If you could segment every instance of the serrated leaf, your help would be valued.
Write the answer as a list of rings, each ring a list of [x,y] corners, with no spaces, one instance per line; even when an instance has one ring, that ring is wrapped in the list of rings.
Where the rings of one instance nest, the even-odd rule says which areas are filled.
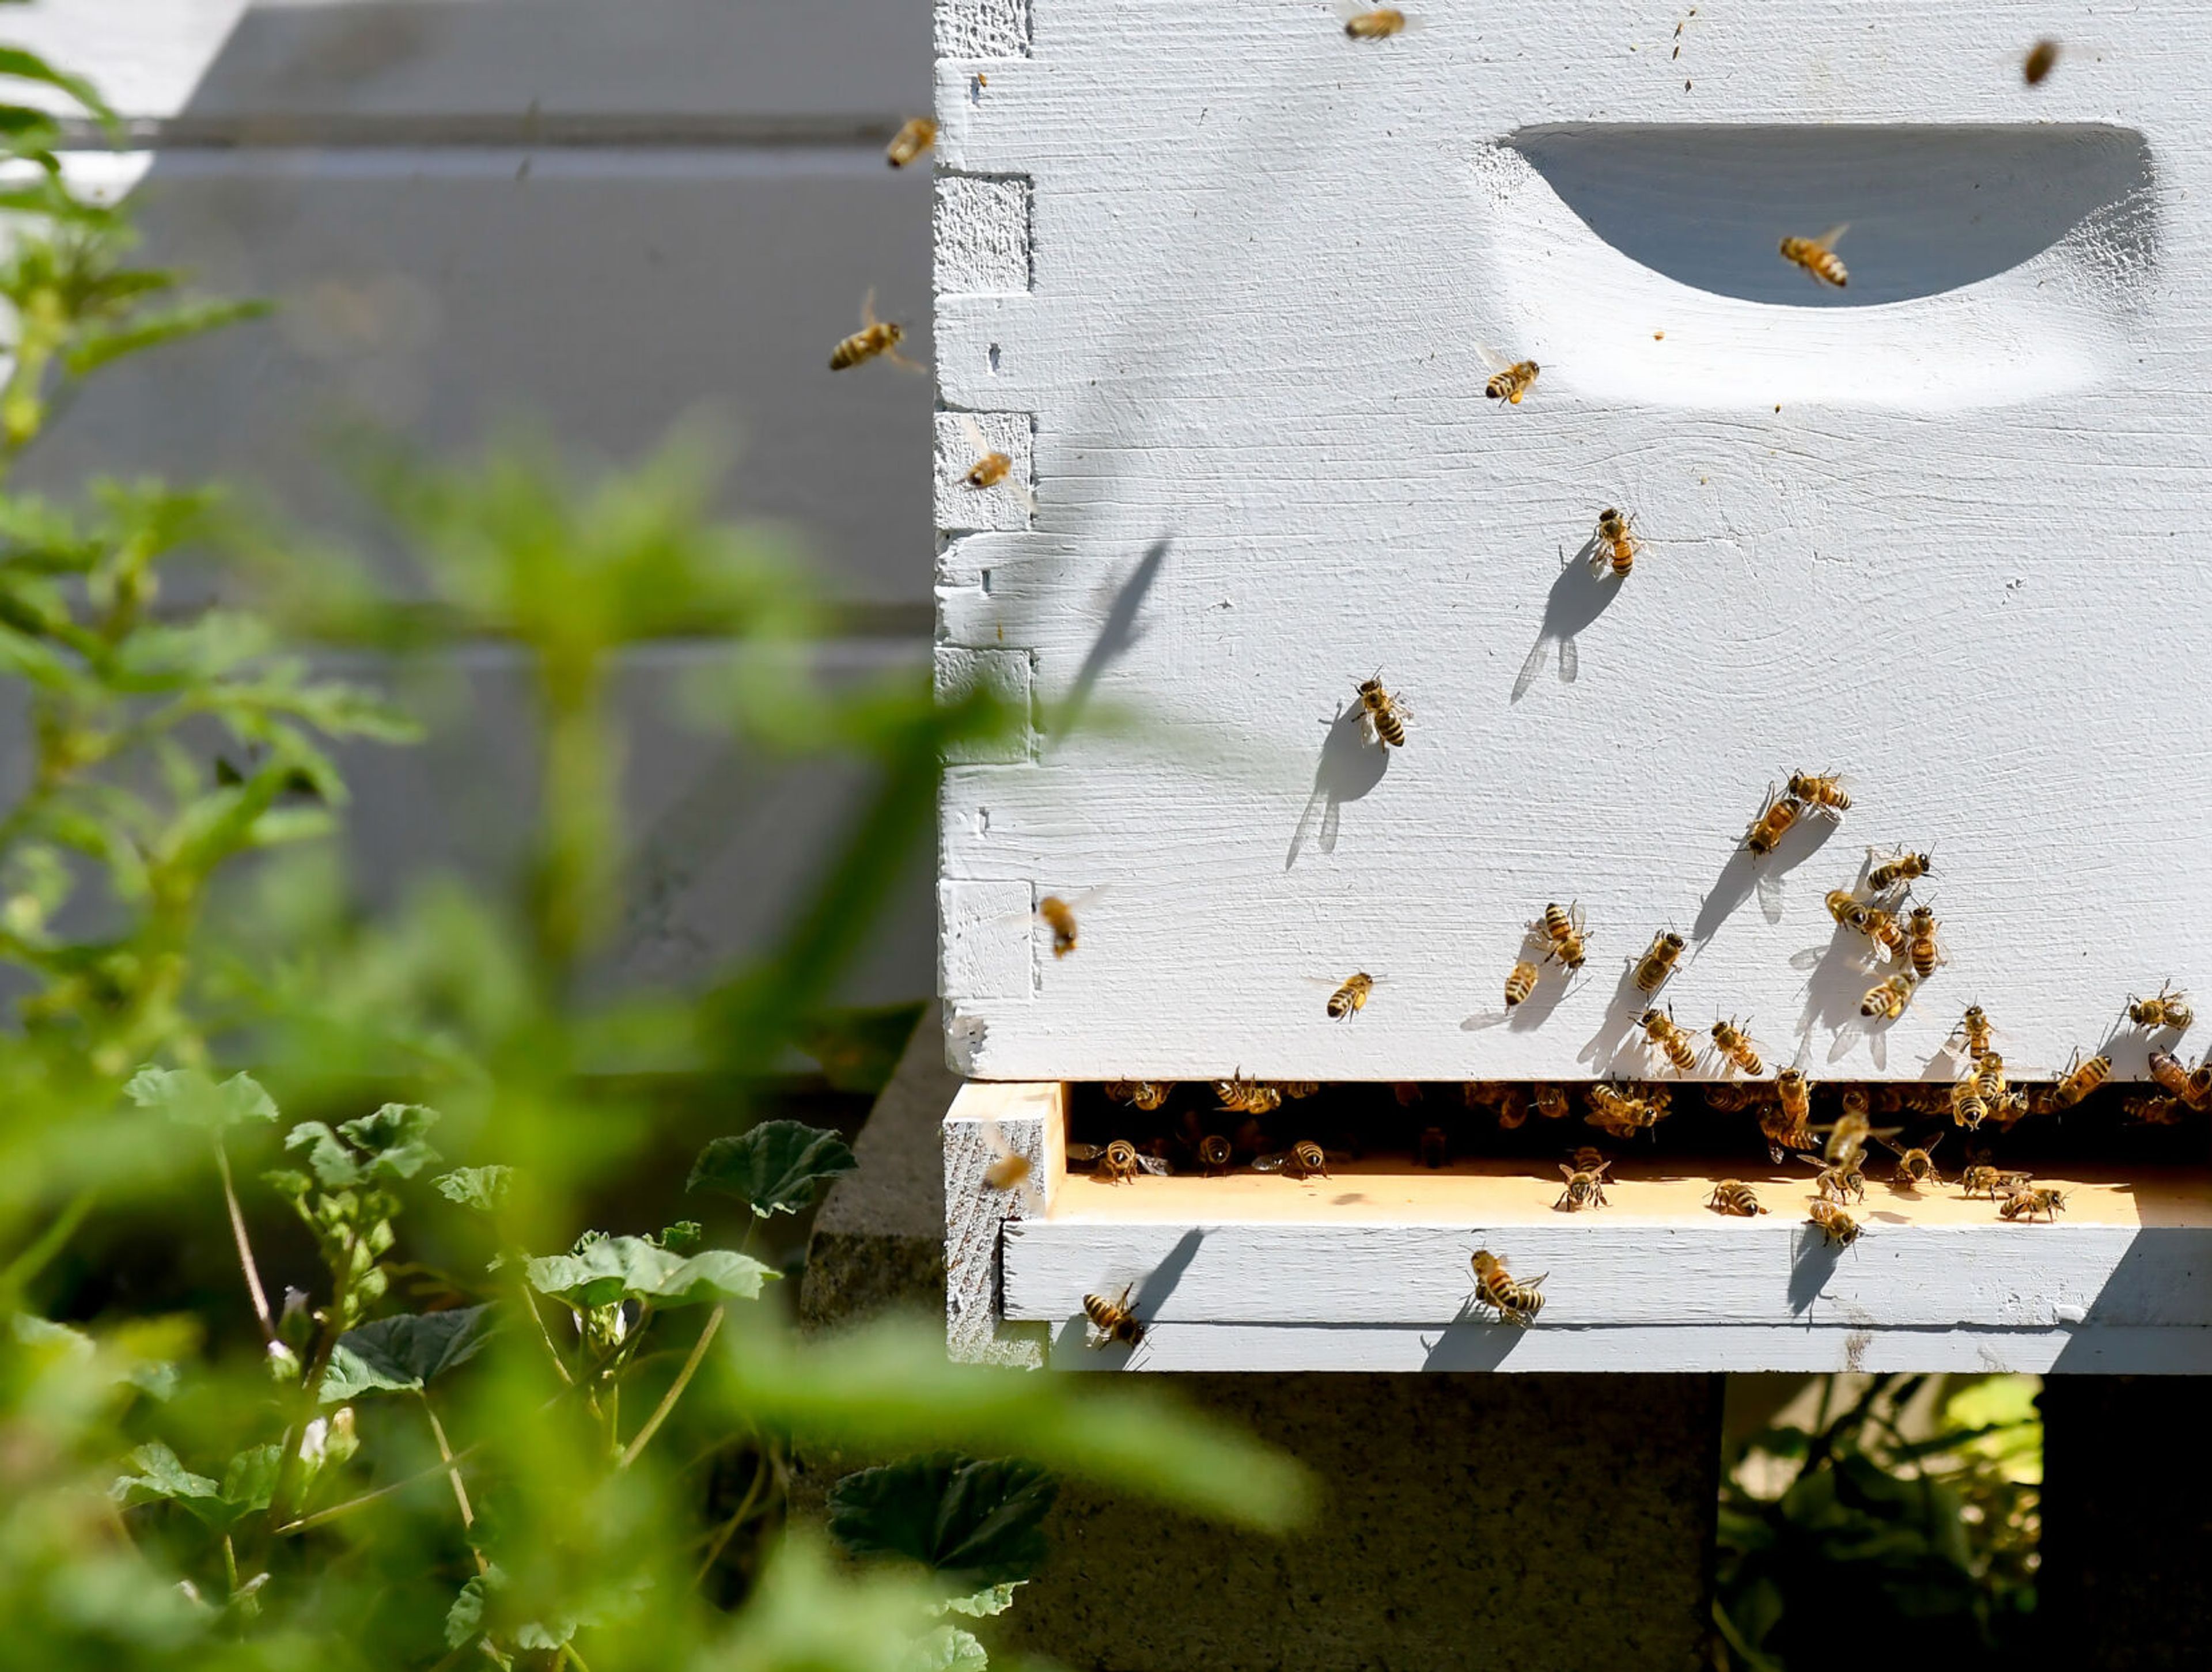
[[[483,1304],[434,1313],[398,1316],[373,1321],[341,1335],[319,1393],[321,1403],[340,1403],[371,1391],[418,1391],[440,1375],[474,1357],[498,1327],[491,1305]]]
[[[511,1189],[514,1169],[506,1165],[495,1164],[479,1167],[458,1169],[440,1176],[433,1182],[439,1193],[451,1201],[487,1214],[495,1213],[503,1206]]]
[[[947,1597],[934,1604],[931,1612],[939,1614],[951,1613],[973,1618],[992,1617],[1005,1613],[1012,1604],[1014,1594],[1023,1581],[1011,1581],[993,1585],[968,1595]]]
[[[235,1519],[268,1508],[280,1468],[281,1448],[270,1443],[236,1453],[226,1468],[221,1495]]]
[[[910,1672],[987,1672],[988,1655],[978,1639],[964,1628],[945,1624],[931,1629],[918,1640],[906,1664]]]
[[[526,1266],[528,1281],[538,1292],[564,1301],[580,1310],[613,1304],[623,1298],[650,1299],[665,1307],[705,1304],[727,1298],[756,1298],[763,1280],[777,1274],[767,1265],[732,1250],[710,1250],[686,1257],[637,1237],[609,1237],[592,1243],[573,1254],[532,1258]]]
[[[1042,1467],[1018,1459],[984,1461],[941,1452],[854,1474],[838,1481],[829,1495],[830,1533],[842,1547],[856,1553],[896,1555],[917,1561],[973,1588],[1032,1578],[1047,1553],[1040,1524],[1056,1498],[1057,1482]]]
[[[687,1189],[707,1189],[745,1201],[758,1217],[766,1218],[780,1212],[797,1212],[812,1201],[817,1183],[853,1171],[857,1164],[849,1146],[837,1134],[787,1119],[763,1122],[741,1134],[714,1140],[700,1152],[687,1182]]]
[[[689,1255],[698,1250],[703,1240],[703,1226],[697,1221],[681,1220],[664,1228],[654,1241],[663,1249],[681,1255]]]
[[[171,1501],[190,1504],[195,1501],[219,1502],[222,1493],[217,1481],[187,1470],[167,1444],[155,1441],[140,1446],[129,1454],[127,1461],[138,1473],[118,1478],[110,1489],[110,1495],[120,1507],[127,1509],[148,1502]]]
[[[161,1110],[180,1123],[215,1133],[248,1121],[276,1122],[280,1113],[270,1094],[243,1072],[219,1083],[198,1069],[162,1070],[149,1067],[140,1069],[125,1085],[125,1093],[137,1107]]]
[[[372,1114],[339,1124],[337,1135],[371,1157],[367,1173],[370,1177],[410,1179],[439,1156],[423,1140],[424,1134],[441,1118],[435,1110],[419,1104],[386,1104]]]

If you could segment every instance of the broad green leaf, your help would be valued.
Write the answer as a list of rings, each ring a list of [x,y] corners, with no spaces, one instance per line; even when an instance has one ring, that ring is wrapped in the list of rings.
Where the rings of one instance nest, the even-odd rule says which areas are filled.
[[[198,1069],[162,1070],[149,1067],[140,1069],[125,1086],[125,1093],[137,1107],[161,1110],[179,1123],[216,1133],[249,1121],[275,1122],[280,1114],[273,1099],[260,1085],[243,1072],[219,1083]]]
[[[946,1597],[933,1607],[933,1612],[940,1614],[952,1613],[972,1618],[991,1617],[1005,1613],[1012,1605],[1021,1581],[998,1584],[966,1596]]]
[[[88,112],[111,126],[115,121],[114,114],[88,79],[58,69],[35,52],[16,46],[0,46],[0,76],[43,83],[64,93]]]
[[[110,1489],[110,1494],[123,1509],[153,1501],[219,1502],[222,1490],[216,1481],[187,1470],[167,1444],[157,1441],[141,1445],[130,1453],[127,1461],[138,1473],[118,1478]]]
[[[894,1571],[877,1569],[853,1578],[837,1572],[815,1541],[796,1529],[779,1542],[744,1608],[733,1616],[726,1640],[714,1663],[752,1672],[908,1672],[923,1666],[972,1667],[957,1657],[964,1646],[948,1639],[930,1621],[931,1596],[918,1582]]]
[[[966,1629],[945,1623],[931,1629],[921,1638],[905,1664],[910,1672],[986,1672],[989,1657],[979,1640]]]
[[[915,1560],[973,1589],[1033,1578],[1044,1560],[1047,1547],[1040,1526],[1057,1495],[1057,1483],[1041,1467],[1015,1458],[981,1462],[953,1453],[940,1452],[860,1472],[840,1480],[829,1493],[830,1533],[842,1547],[857,1553],[895,1555]]]
[[[423,1140],[423,1134],[441,1119],[437,1111],[424,1105],[386,1104],[373,1113],[340,1124],[337,1131],[343,1139],[371,1156],[369,1177],[410,1179],[424,1166],[438,1159],[436,1152]]]
[[[81,378],[119,358],[271,313],[270,303],[251,301],[204,301],[181,303],[157,311],[139,314],[120,324],[88,330],[71,344],[62,357],[68,372]]]
[[[441,1374],[466,1361],[478,1352],[498,1325],[490,1305],[485,1304],[427,1314],[403,1315],[373,1321],[340,1335],[319,1395],[323,1404],[340,1403],[372,1391],[417,1391]]]
[[[685,1257],[639,1237],[611,1237],[595,1241],[568,1255],[533,1258],[527,1262],[527,1276],[532,1287],[581,1310],[613,1304],[626,1298],[652,1300],[663,1306],[678,1306],[757,1297],[763,1280],[777,1274],[762,1262],[730,1250],[711,1250]]]
[[[647,1238],[665,1249],[680,1255],[690,1255],[698,1250],[703,1240],[703,1226],[697,1221],[682,1220],[667,1226],[655,1237]]]
[[[270,1444],[247,1449],[235,1455],[227,1468],[222,1488],[222,1496],[233,1512],[233,1519],[267,1509],[279,1470],[281,1452],[279,1445]]]
[[[797,1212],[812,1201],[817,1183],[852,1171],[857,1164],[849,1146],[837,1134],[787,1119],[762,1122],[740,1135],[714,1140],[702,1151],[690,1172],[686,1189],[707,1189],[747,1202],[757,1215],[764,1219],[780,1212]]]
[[[495,1164],[479,1167],[458,1169],[438,1176],[433,1183],[441,1195],[460,1205],[489,1215],[501,1210],[511,1189],[514,1168]]]

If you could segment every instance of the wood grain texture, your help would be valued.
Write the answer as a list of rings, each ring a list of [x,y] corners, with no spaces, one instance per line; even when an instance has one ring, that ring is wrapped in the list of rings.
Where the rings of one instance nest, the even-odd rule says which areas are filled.
[[[1056,1085],[969,1085],[962,1087],[944,1118],[947,1353],[957,1361],[1035,1367],[1044,1362],[1045,1332],[1033,1325],[1009,1322],[1002,1304],[999,1241],[1004,1226],[1050,1209],[1052,1194],[1066,1174],[1064,1089]],[[1011,1189],[994,1189],[985,1179],[989,1169],[1012,1153],[1030,1163],[1028,1176]]]
[[[1522,13],[1437,4],[1419,35],[1350,43],[1326,6],[1282,0],[1232,8],[1033,0],[1027,57],[939,62],[942,166],[1033,182],[1032,290],[938,297],[938,390],[944,406],[1034,413],[1037,514],[1028,530],[945,534],[936,575],[943,647],[1027,651],[1040,709],[1145,720],[1051,737],[1031,760],[963,766],[948,777],[940,836],[945,877],[1063,893],[1105,883],[1076,958],[1048,960],[1029,995],[947,991],[948,1049],[977,1077],[1577,1078],[1641,1070],[1620,972],[1662,926],[1693,943],[1667,993],[1685,1024],[1745,1016],[1769,1059],[1856,1078],[1921,1077],[1967,1002],[1989,1008],[2020,1071],[2050,1073],[2107,1036],[2128,994],[2212,981],[2206,671],[2197,639],[2211,588],[2195,546],[2208,445],[2212,149],[2172,55],[2212,25],[2172,0],[2124,16],[1972,3],[1884,18],[1808,4],[1700,17],[1671,60],[1670,25],[1583,0]],[[1849,219],[1869,292],[1892,267],[1901,294],[1997,250],[1944,193],[1979,190],[2001,231],[2065,220],[2033,167],[2056,124],[2144,165],[2133,179],[2063,168],[2083,217],[2001,271],[1869,307],[1812,292],[1794,306],[1696,288],[1625,254],[1568,202],[1589,180],[1528,135],[1625,120],[1741,131],[1729,162],[1802,205],[1803,235]],[[1875,976],[1833,938],[1821,895],[1859,875],[1869,842],[1933,849],[1947,964],[1895,1025],[1863,1030],[1857,1005]],[[1562,1000],[1505,1021],[1498,991],[1528,920],[1552,899],[1584,904],[1591,964]],[[1858,801],[1839,829],[1814,820],[1758,867],[1737,847],[1769,784],[1796,769],[1850,772]],[[1358,749],[1346,705],[1376,665],[1416,710],[1403,751]],[[1645,193],[1670,224],[1630,226],[1577,198],[1625,245],[1681,246],[1701,221],[1698,180],[1678,169]],[[1605,505],[1633,510],[1647,550],[1619,586],[1571,564]],[[1921,125],[1824,168],[1817,144],[1760,145],[1773,125]],[[1485,401],[1482,343],[1540,361],[1542,379],[1518,409]],[[2032,91],[2017,68],[2033,32],[2098,41]],[[1361,1016],[1331,1026],[1320,987],[1361,969],[1387,979]],[[1898,183],[1918,168],[1942,216],[1914,222]],[[2120,1042],[2118,1073],[2143,1073],[2141,1041]]]

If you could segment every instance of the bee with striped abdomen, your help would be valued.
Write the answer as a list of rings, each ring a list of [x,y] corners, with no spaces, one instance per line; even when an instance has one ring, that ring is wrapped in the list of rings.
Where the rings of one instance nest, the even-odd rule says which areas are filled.
[[[1540,971],[1536,964],[1523,958],[1515,964],[1506,980],[1504,992],[1505,1004],[1509,1010],[1526,1001],[1533,994],[1538,981]]]
[[[1638,1022],[1650,1044],[1662,1052],[1677,1073],[1686,1073],[1697,1067],[1698,1053],[1689,1037],[1674,1022],[1670,1012],[1654,1008],[1647,1009]]]
[[[1327,1015],[1332,1019],[1340,1021],[1347,1019],[1365,1007],[1376,979],[1364,972],[1358,972],[1347,978],[1330,996],[1326,1006]]]
[[[1720,1114],[1737,1114],[1751,1109],[1766,1096],[1766,1088],[1724,1080],[1707,1085],[1704,1091],[1708,1109]]]
[[[1765,1213],[1769,1211],[1760,1204],[1752,1186],[1738,1180],[1722,1180],[1716,1184],[1708,1200],[1707,1207],[1726,1216],[1751,1217]]]
[[[1478,344],[1478,351],[1492,374],[1484,386],[1487,398],[1517,406],[1536,382],[1540,368],[1533,359],[1512,361],[1488,347]]]
[[[2154,998],[2142,1000],[2131,995],[2125,1010],[2130,1020],[2137,1026],[2153,1030],[2167,1029],[2185,1032],[2193,1024],[2193,1010],[2184,994],[2173,992],[2167,982]]]
[[[2000,1190],[2008,1191],[2014,1184],[2026,1185],[2032,1176],[2025,1172],[2002,1171],[1984,1160],[1976,1162],[1963,1170],[1960,1183],[1963,1195],[1968,1198],[1985,1197],[1994,1202]]]
[[[2054,1187],[2039,1187],[2022,1184],[2013,1189],[1998,1206],[1999,1217],[2007,1220],[2032,1223],[2039,1213],[2047,1221],[2055,1222],[2056,1213],[2064,1211],[2069,1192]]]
[[[1253,1170],[1264,1173],[1286,1172],[1303,1180],[1315,1176],[1328,1176],[1326,1153],[1320,1146],[1309,1140],[1299,1140],[1288,1152],[1256,1157],[1252,1163]]]
[[[1785,236],[1779,241],[1779,252],[1784,258],[1796,265],[1816,279],[1841,289],[1847,284],[1847,270],[1832,247],[1847,229],[1849,222],[1838,224],[1816,238]]]
[[[1878,894],[1885,891],[1933,873],[1932,855],[1927,853],[1899,852],[1869,872],[1866,880],[1869,888]],[[1870,858],[1874,851],[1870,847],[1869,852]]]
[[[1802,1068],[1793,1066],[1778,1070],[1775,1079],[1776,1102],[1761,1111],[1759,1122],[1762,1133],[1768,1139],[1771,1156],[1778,1165],[1786,1152],[1816,1148],[1809,1124],[1811,1085]]]
[[[1513,1278],[1501,1260],[1485,1249],[1473,1253],[1470,1262],[1476,1281],[1475,1301],[1497,1311],[1502,1322],[1523,1328],[1533,1322],[1545,1302],[1540,1290],[1548,1273],[1524,1283]]]
[[[1635,558],[1643,549],[1643,542],[1632,533],[1633,514],[1625,514],[1613,508],[1607,508],[1601,514],[1597,527],[1597,548],[1591,560],[1593,572],[1601,575],[1608,570],[1615,580],[1625,580],[1632,573]]]
[[[1633,982],[1639,990],[1647,994],[1654,993],[1670,976],[1686,944],[1683,937],[1671,930],[1657,933],[1646,952],[1633,965]]]
[[[1910,972],[1901,971],[1877,983],[1867,992],[1862,1001],[1859,1012],[1863,1018],[1894,1021],[1902,1014],[1917,983],[1917,977]]]
[[[1413,717],[1413,709],[1389,692],[1380,679],[1378,672],[1358,685],[1358,693],[1363,709],[1363,725],[1371,740],[1381,746],[1402,747],[1406,741],[1404,721]]]
[[[1118,1341],[1133,1347],[1144,1339],[1145,1329],[1128,1303],[1133,1286],[1127,1286],[1114,1301],[1097,1294],[1086,1294],[1082,1304],[1090,1325],[1088,1345],[1101,1349]]]
[[[1641,1132],[1651,1129],[1668,1111],[1650,1097],[1631,1096],[1601,1081],[1589,1087],[1589,1111],[1585,1116],[1585,1122],[1620,1139],[1632,1139]]]
[[[933,146],[938,132],[938,125],[930,119],[918,117],[906,120],[886,147],[886,161],[893,168],[905,167]]]
[[[2153,1097],[2136,1097],[2129,1099],[2124,1107],[2130,1118],[2142,1124],[2164,1126],[2179,1124],[2182,1118],[2182,1101],[2175,1096],[2160,1096]]]
[[[898,347],[904,338],[904,328],[898,324],[878,319],[873,308],[875,292],[872,288],[865,296],[861,311],[863,328],[841,340],[833,349],[829,368],[835,372],[850,368],[880,356],[917,373],[927,369],[898,353]]]
[[[1942,1136],[1940,1133],[1924,1146],[1899,1146],[1883,1139],[1883,1145],[1899,1158],[1894,1177],[1895,1183],[1917,1187],[1923,1184],[1940,1184],[1943,1182],[1932,1164],[1931,1152],[1940,1143]]]
[[[1554,902],[1547,905],[1540,926],[1549,945],[1550,954],[1571,970],[1580,970],[1587,958],[1583,911],[1578,902],[1568,907]]]
[[[1969,1074],[1960,1078],[1951,1089],[1949,1098],[1949,1111],[1955,1124],[1969,1130],[1978,1129],[1990,1114],[1989,1101],[1982,1096],[1978,1075]]]
[[[1849,1246],[1862,1231],[1858,1222],[1840,1206],[1824,1198],[1817,1198],[1808,1207],[1808,1219],[1822,1229],[1826,1242],[1830,1244]]]
[[[1115,1140],[1103,1146],[1072,1143],[1066,1146],[1066,1154],[1070,1162],[1091,1164],[1094,1176],[1108,1183],[1133,1182],[1140,1172],[1158,1176],[1170,1176],[1174,1170],[1165,1160],[1138,1151],[1134,1145],[1125,1140]]]
[[[2212,1056],[2191,1072],[2186,1079],[2182,1094],[2184,1101],[2193,1110],[2202,1110],[2212,1104]]]
[[[1787,793],[1806,805],[1807,809],[1838,821],[1852,805],[1846,776],[1832,774],[1816,775],[1794,772],[1787,782]]]
[[[1139,1081],[1109,1081],[1103,1089],[1110,1101],[1131,1103],[1139,1110],[1149,1112],[1158,1110],[1173,1091],[1176,1082]]]
[[[2104,1084],[2112,1073],[2112,1063],[2108,1056],[2100,1054],[2083,1061],[2077,1048],[2065,1073],[2052,1089],[2052,1098],[2058,1108],[2070,1107],[2078,1104]]]
[[[2002,1100],[2009,1089],[2002,1055],[1993,1049],[1984,1054],[1975,1066],[1973,1076],[1978,1091],[1985,1103],[1994,1107]]]
[[[1026,484],[1009,480],[1015,465],[1011,454],[994,447],[972,415],[964,412],[958,415],[964,435],[976,456],[961,477],[969,488],[983,491],[1006,483],[1033,515],[1037,508],[1036,495]]]
[[[1603,1189],[1605,1170],[1611,1164],[1601,1157],[1589,1167],[1580,1165],[1579,1157],[1576,1164],[1562,1163],[1559,1166],[1565,1183],[1562,1194],[1554,1205],[1555,1211],[1578,1211],[1584,1207],[1604,1207],[1607,1204]]]
[[[1754,1079],[1763,1073],[1764,1065],[1747,1032],[1730,1018],[1725,1021],[1717,1020],[1710,1031],[1717,1050],[1732,1067]]]
[[[1977,1003],[1967,1007],[1952,1037],[1960,1040],[1971,1059],[1977,1061],[1992,1049],[1993,1027],[1983,1007]]]
[[[1918,980],[1924,981],[1931,976],[1937,966],[1944,958],[1936,939],[1937,921],[1931,906],[1922,904],[1912,908],[1909,920],[1907,949],[1913,972]]]
[[[1855,1156],[1831,1162],[1820,1157],[1808,1154],[1797,1157],[1802,1163],[1819,1169],[1814,1183],[1818,1196],[1840,1203],[1851,1199],[1863,1201],[1865,1190],[1864,1175]]]
[[[1496,1102],[1495,1113],[1500,1130],[1517,1130],[1526,1123],[1529,1112],[1529,1102],[1527,1091],[1518,1085],[1504,1086]]]
[[[1532,1112],[1547,1120],[1563,1120],[1571,1111],[1571,1104],[1565,1090],[1559,1085],[1547,1084],[1530,1086],[1528,1093]]]
[[[1214,1084],[1218,1106],[1227,1112],[1258,1115],[1269,1113],[1279,1107],[1282,1101],[1281,1094],[1275,1087],[1239,1076]]]
[[[1769,855],[1795,825],[1804,809],[1804,804],[1793,795],[1778,792],[1771,782],[1765,800],[1747,831],[1744,845],[1756,858]]]
[[[1234,1154],[1229,1138],[1218,1134],[1203,1135],[1197,1146],[1196,1153],[1200,1164],[1209,1175],[1218,1176],[1228,1170]]]
[[[2187,1086],[2188,1071],[2176,1057],[2163,1049],[2154,1048],[2147,1053],[2147,1067],[2151,1078],[2163,1091],[2175,1097],[2184,1097]]]

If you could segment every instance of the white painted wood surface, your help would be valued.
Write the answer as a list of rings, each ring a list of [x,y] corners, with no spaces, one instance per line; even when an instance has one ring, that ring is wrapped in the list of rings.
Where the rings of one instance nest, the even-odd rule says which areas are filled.
[[[1317,1],[1030,0],[1025,34],[938,64],[942,168],[1028,186],[1030,284],[938,295],[940,403],[1031,420],[1038,512],[1025,529],[948,520],[937,574],[942,658],[1002,657],[1029,679],[1038,729],[1015,759],[959,766],[943,798],[941,904],[1105,887],[1065,960],[1018,914],[957,913],[941,952],[950,1055],[976,1077],[1571,1078],[1644,1070],[1620,972],[1662,927],[1693,940],[1666,997],[1686,1024],[1747,1016],[1768,1057],[1850,1077],[1921,1076],[1968,1001],[1996,1017],[2015,1071],[2050,1073],[2108,1033],[2127,994],[2212,980],[2201,508],[2212,387],[2212,148],[2186,76],[2212,14],[2169,0],[2129,11],[1970,3],[1864,14],[1814,3],[1705,7],[1638,17],[1589,0],[1517,10],[1436,0],[1419,33],[1363,46]],[[1932,848],[1948,963],[1893,1028],[1856,1027],[1868,985],[1820,907],[1874,842]],[[1584,980],[1502,1019],[1502,984],[1528,921],[1551,899],[1583,903],[1592,951]],[[1795,769],[1852,773],[1858,801],[1839,830],[1816,820],[1756,870],[1737,846],[1769,783]],[[1416,710],[1407,747],[1385,759],[1343,717],[1356,682],[1377,667]],[[1567,567],[1605,505],[1632,509],[1648,550],[1620,586]],[[1822,293],[1776,256],[1774,240],[1846,221],[1850,289]],[[1540,361],[1541,380],[1518,409],[1486,401],[1481,343]],[[1361,1016],[1330,1025],[1321,986],[1361,969],[1388,979]],[[2070,43],[2046,84],[2026,88],[2019,58],[2039,33]],[[1049,737],[1071,706],[1152,722]],[[975,243],[973,225],[940,213],[939,245]],[[1757,871],[1781,878],[1780,921],[1765,915]],[[2114,1051],[2122,1078],[2142,1073],[2140,1043]]]
[[[948,1353],[956,1360],[1034,1368],[1045,1362],[1047,1334],[1036,1325],[1012,1322],[1005,1304],[1000,1242],[1005,1226],[1049,1212],[1054,1196],[1066,1182],[1066,1088],[1057,1084],[963,1086],[943,1120],[946,1237],[946,1319]],[[998,1172],[1013,1157],[1029,1164],[1020,1179],[1006,1178]]]

